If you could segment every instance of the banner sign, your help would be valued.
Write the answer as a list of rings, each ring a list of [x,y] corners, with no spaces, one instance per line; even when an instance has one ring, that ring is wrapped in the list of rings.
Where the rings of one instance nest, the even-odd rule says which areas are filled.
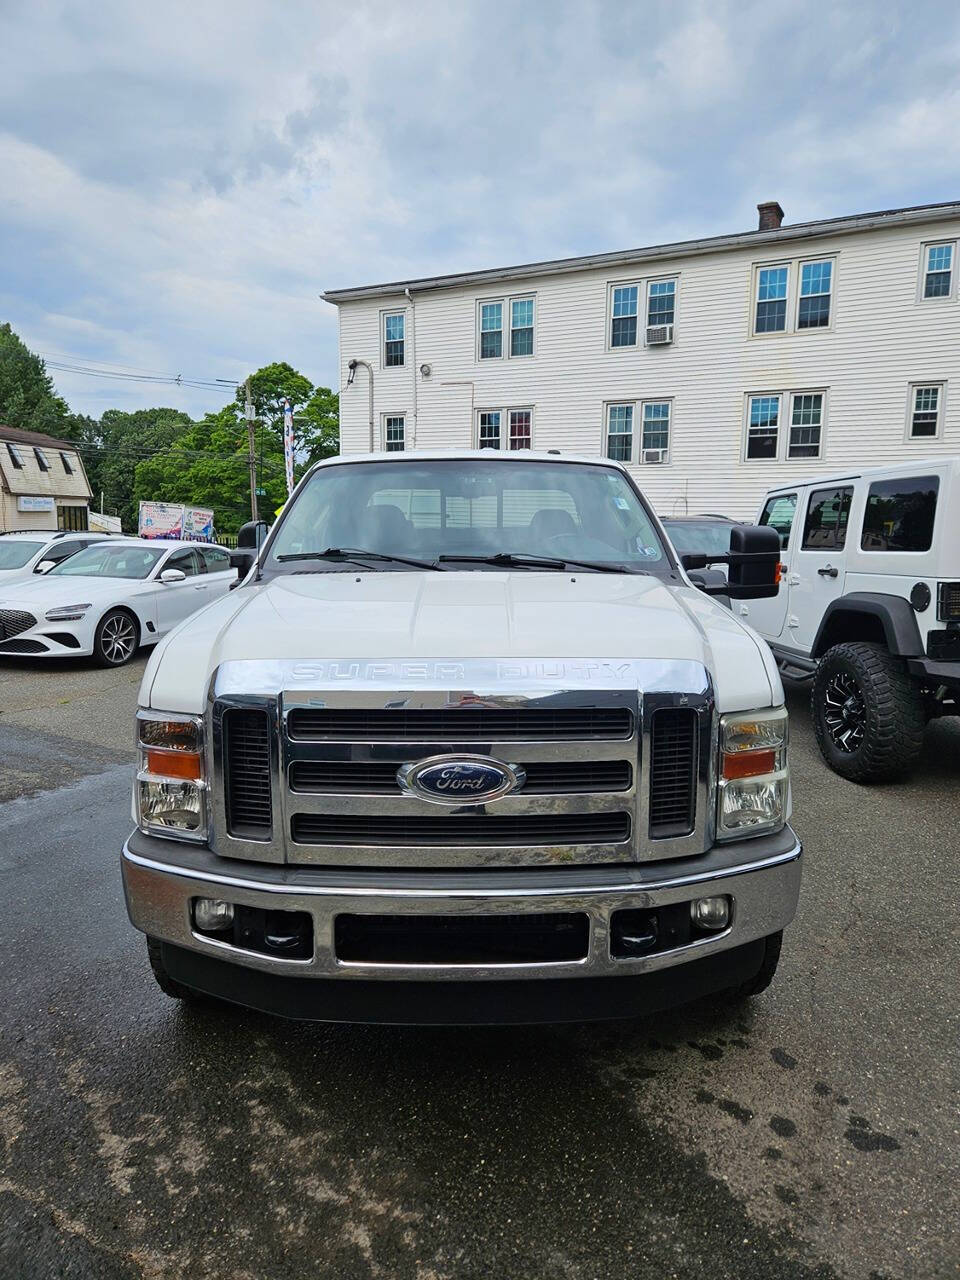
[[[139,505],[138,534],[141,538],[178,540],[183,536],[184,510],[182,505],[157,502],[142,501]]]
[[[183,535],[184,540],[193,541],[211,542],[213,538],[213,529],[214,513],[212,509],[206,509],[184,506]]]
[[[294,461],[294,441],[292,408],[289,400],[285,400],[284,417],[284,454],[286,474],[286,480],[288,496],[293,493],[294,483],[293,473]]]
[[[37,512],[52,513],[55,508],[55,502],[53,496],[40,496],[22,495],[17,497],[17,510],[21,512]]]

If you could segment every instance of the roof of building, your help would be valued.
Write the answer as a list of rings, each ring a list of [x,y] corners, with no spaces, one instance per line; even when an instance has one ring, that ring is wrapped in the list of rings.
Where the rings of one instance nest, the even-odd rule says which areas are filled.
[[[658,259],[697,255],[740,248],[746,245],[768,245],[825,235],[842,235],[900,224],[924,223],[960,215],[960,201],[938,203],[843,216],[783,226],[769,230],[755,230],[646,247],[432,277],[330,290],[323,293],[323,299],[333,304],[386,294],[402,293],[406,289],[421,292],[576,271],[605,266],[619,267]]]
[[[76,451],[78,443],[61,439],[44,434],[12,427],[0,423],[0,441],[10,441],[14,443],[20,443],[31,446],[47,447],[61,449],[68,449]]]

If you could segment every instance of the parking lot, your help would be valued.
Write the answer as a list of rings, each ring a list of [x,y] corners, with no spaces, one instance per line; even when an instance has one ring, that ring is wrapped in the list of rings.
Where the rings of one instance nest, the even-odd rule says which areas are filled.
[[[956,1275],[960,1259],[958,1175],[956,833],[960,826],[960,723],[931,725],[920,771],[910,783],[864,790],[829,773],[815,751],[803,690],[791,690],[795,825],[806,846],[802,901],[774,987],[746,1009],[699,1005],[641,1022],[513,1029],[428,1030],[293,1024],[231,1009],[183,1010],[160,993],[149,974],[143,941],[126,923],[119,878],[118,849],[128,830],[133,715],[143,660],[118,670],[5,662],[0,669],[0,948],[5,994],[0,1024],[0,1275],[22,1277],[458,1277],[852,1277],[867,1280]]]

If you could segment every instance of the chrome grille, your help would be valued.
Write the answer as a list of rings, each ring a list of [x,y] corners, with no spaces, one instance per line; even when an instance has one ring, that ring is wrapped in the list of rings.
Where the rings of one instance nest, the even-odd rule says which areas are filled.
[[[295,740],[327,740],[331,739],[460,742],[476,740],[628,738],[632,731],[632,716],[627,708],[572,707],[554,708],[526,707],[512,709],[467,706],[457,707],[369,710],[363,709],[303,708],[292,711],[288,720],[288,734]]]
[[[292,821],[292,838],[299,844],[415,847],[473,847],[492,846],[609,844],[628,841],[631,829],[630,816],[624,812],[493,816],[485,814],[459,814],[449,817],[386,815],[294,814]]]
[[[272,829],[272,806],[270,760],[270,726],[267,712],[254,709],[232,709],[224,715],[227,826],[230,834],[247,839],[268,839]]]
[[[5,609],[0,609],[0,640],[12,638],[36,625],[37,619],[31,614],[25,611]]]
[[[650,760],[649,828],[651,839],[661,839],[687,835],[694,829],[696,812],[697,752],[697,714],[692,708],[667,707],[656,710],[652,717]]]
[[[398,795],[400,790],[397,780],[397,764],[393,761],[363,760],[301,760],[293,763],[290,770],[290,786],[295,793]],[[633,770],[629,760],[521,761],[526,777],[522,794],[533,795],[628,791],[632,785]]]

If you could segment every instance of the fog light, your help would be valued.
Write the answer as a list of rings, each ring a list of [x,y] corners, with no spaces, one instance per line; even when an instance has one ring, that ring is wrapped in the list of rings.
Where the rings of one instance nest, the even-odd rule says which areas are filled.
[[[730,906],[728,898],[720,896],[702,898],[692,901],[690,906],[692,923],[697,927],[710,930],[720,930],[726,928],[729,922],[730,914]]]
[[[234,916],[234,907],[232,903],[214,899],[204,898],[197,898],[194,905],[194,919],[197,928],[204,932],[219,932],[232,926]]]

